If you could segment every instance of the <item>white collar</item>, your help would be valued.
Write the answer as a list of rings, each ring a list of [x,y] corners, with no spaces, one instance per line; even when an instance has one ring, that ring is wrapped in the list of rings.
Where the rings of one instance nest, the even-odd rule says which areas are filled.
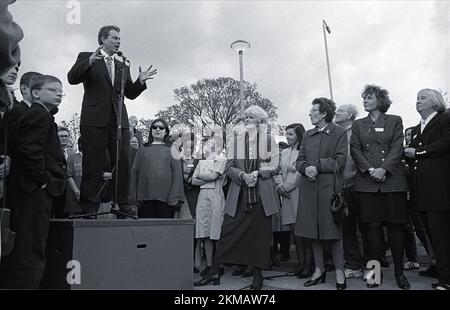
[[[102,48],[100,51],[102,55],[102,57],[103,55],[105,59],[108,57],[112,57],[110,58],[114,59],[116,54],[112,55],[111,56],[106,53]]]
[[[326,127],[327,127],[329,123],[326,123],[326,125],[324,127],[320,128],[317,126],[318,131],[320,132],[324,131]]]
[[[425,124],[425,127],[437,113],[435,110],[434,112],[429,115],[424,121],[422,118],[421,123],[423,123]]]

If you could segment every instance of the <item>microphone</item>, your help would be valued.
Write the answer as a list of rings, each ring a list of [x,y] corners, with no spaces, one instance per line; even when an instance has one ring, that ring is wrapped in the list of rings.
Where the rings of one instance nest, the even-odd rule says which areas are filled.
[[[124,64],[128,63],[129,66],[129,62],[128,58],[126,58],[120,50],[119,52],[118,50],[117,55],[122,58]]]

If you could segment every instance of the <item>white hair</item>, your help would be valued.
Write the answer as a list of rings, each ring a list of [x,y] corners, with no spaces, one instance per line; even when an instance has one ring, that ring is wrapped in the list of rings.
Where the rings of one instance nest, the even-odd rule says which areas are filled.
[[[419,93],[421,92],[425,93],[429,96],[432,101],[432,106],[434,110],[438,112],[442,112],[445,111],[446,107],[445,102],[441,93],[441,92],[438,91],[433,89],[427,88],[420,90]]]
[[[341,105],[339,108],[346,110],[346,112],[352,115],[352,120],[355,120],[358,114],[358,111],[355,105],[351,104],[343,104],[345,105]]]
[[[245,110],[244,113],[245,116],[249,115],[253,117],[257,120],[258,124],[266,124],[268,121],[268,115],[266,111],[264,109],[257,105],[252,105]]]

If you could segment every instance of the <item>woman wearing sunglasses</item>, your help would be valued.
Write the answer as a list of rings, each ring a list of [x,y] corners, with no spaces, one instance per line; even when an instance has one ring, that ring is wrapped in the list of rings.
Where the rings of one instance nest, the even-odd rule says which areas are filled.
[[[131,201],[138,200],[139,206],[138,216],[142,218],[172,218],[175,212],[179,210],[180,206],[184,201],[183,181],[183,177],[180,160],[173,157],[171,153],[171,147],[169,137],[169,130],[167,122],[162,119],[155,119],[151,125],[148,141],[143,147],[139,148],[134,162],[132,167],[130,187],[130,197]]]

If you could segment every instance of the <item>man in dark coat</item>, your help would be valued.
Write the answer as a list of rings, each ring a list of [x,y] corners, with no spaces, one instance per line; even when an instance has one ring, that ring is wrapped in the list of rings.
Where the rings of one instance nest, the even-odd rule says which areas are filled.
[[[435,252],[439,282],[432,285],[435,289],[450,289],[450,169],[450,113],[445,111],[445,104],[440,92],[432,89],[424,89],[418,92],[416,108],[422,119],[420,123],[412,129],[412,138],[410,146],[404,150],[405,154],[409,159],[410,168],[411,196],[412,210],[421,212],[423,216],[425,225]]]
[[[122,72],[125,77],[124,95],[129,99],[136,99],[146,88],[146,80],[151,79],[156,74],[156,70],[151,70],[152,65],[145,71],[140,70],[138,79],[133,83],[130,76],[129,64],[117,55],[120,45],[120,28],[116,26],[103,26],[98,33],[99,48],[93,53],[83,52],[79,54],[75,64],[68,73],[68,82],[73,85],[83,83],[85,91],[82,104],[80,127],[83,146],[83,171],[81,187],[81,203],[84,211],[89,213],[98,211],[100,199],[100,191],[102,184],[102,168],[105,161],[105,154],[108,149],[113,166],[115,166],[116,158],[117,118],[119,107]],[[130,141],[128,115],[124,104],[121,111],[121,139],[119,153],[120,160],[118,169],[119,179],[117,194],[117,202],[122,210],[126,211],[128,191],[129,159]],[[116,173],[114,173],[112,183],[114,187]]]

